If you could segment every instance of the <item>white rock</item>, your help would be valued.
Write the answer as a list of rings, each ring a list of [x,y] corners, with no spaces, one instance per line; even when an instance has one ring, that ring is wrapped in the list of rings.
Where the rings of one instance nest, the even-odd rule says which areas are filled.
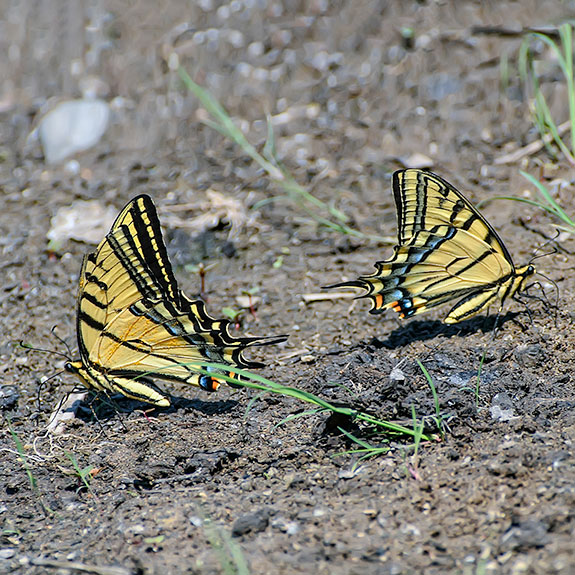
[[[406,168],[411,168],[424,169],[433,167],[434,163],[433,159],[423,154],[417,152],[407,156],[399,159]]]
[[[45,115],[40,122],[38,131],[47,164],[55,164],[78,152],[88,149],[96,144],[106,131],[109,122],[110,112],[109,107],[106,101],[95,99],[65,101],[61,103]]]

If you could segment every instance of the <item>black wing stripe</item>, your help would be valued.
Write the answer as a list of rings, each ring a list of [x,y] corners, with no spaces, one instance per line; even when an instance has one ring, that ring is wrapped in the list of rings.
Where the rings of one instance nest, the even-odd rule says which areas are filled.
[[[104,331],[105,325],[97,321],[94,317],[83,311],[79,311],[78,316],[79,321],[86,323],[89,327],[95,330],[100,331]]]
[[[396,206],[398,226],[398,241],[391,259],[375,262],[376,273],[329,287],[346,287],[361,288],[366,292],[360,296],[370,298],[373,313],[379,313],[390,306],[404,317],[420,313],[433,306],[459,299],[444,321],[454,323],[477,313],[495,299],[503,300],[518,291],[527,277],[535,272],[534,266],[515,267],[505,246],[493,228],[459,191],[435,174],[415,169],[408,169],[395,172],[391,181]]]
[[[78,344],[81,360],[73,363],[71,370],[78,374],[89,388],[116,392],[160,406],[169,406],[169,400],[146,376],[151,373],[160,379],[189,383],[213,390],[217,388],[217,373],[229,374],[226,370],[214,370],[214,379],[197,373],[197,369],[208,363],[223,363],[243,368],[260,367],[260,363],[244,359],[243,352],[249,347],[285,342],[285,336],[267,338],[231,336],[229,320],[211,318],[201,300],[190,300],[179,289],[166,250],[157,213],[151,199],[146,196],[138,196],[123,209],[108,234],[93,253],[84,257],[77,303],[77,322]]]
[[[138,253],[142,262],[147,268],[153,281],[158,285],[166,297],[179,303],[179,290],[166,250],[156,209],[151,200],[148,196],[140,196],[132,209],[135,232],[141,247]]]
[[[105,310],[108,306],[107,302],[97,299],[97,297],[92,294],[88,293],[83,293],[81,297],[81,301],[88,301],[92,305],[97,308],[101,310]]]

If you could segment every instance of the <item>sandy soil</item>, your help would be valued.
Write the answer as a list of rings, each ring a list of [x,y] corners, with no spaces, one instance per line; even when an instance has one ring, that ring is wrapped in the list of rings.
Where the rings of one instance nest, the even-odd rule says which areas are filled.
[[[174,49],[194,79],[209,89],[223,104],[259,150],[266,139],[265,113],[273,116],[278,156],[300,185],[349,216],[351,226],[369,235],[395,235],[395,210],[389,187],[392,170],[420,163],[422,153],[436,171],[477,202],[501,195],[534,195],[520,168],[545,180],[572,180],[572,171],[543,152],[504,166],[495,159],[537,138],[516,68],[521,35],[508,32],[574,17],[567,2],[322,2],[237,1],[226,5],[204,2],[103,2],[83,8],[67,1],[20,5],[2,1],[3,47],[16,46],[1,71],[8,73],[0,118],[0,323],[0,403],[2,422],[0,474],[0,573],[190,574],[534,574],[575,573],[575,393],[573,351],[574,260],[570,236],[562,235],[557,252],[535,261],[538,269],[559,286],[559,308],[551,282],[538,276],[548,298],[507,304],[497,335],[487,314],[449,328],[441,323],[445,308],[402,323],[391,313],[371,317],[366,301],[335,300],[304,304],[302,294],[319,292],[321,286],[366,274],[391,252],[388,245],[331,232],[290,201],[240,149],[203,124],[197,100],[185,91],[165,59]],[[216,394],[161,384],[177,398],[172,408],[144,413],[145,405],[117,398],[114,411],[88,397],[60,436],[46,433],[49,417],[76,382],[61,372],[65,358],[22,350],[18,341],[68,354],[62,338],[75,351],[75,296],[81,256],[93,247],[70,240],[51,253],[45,239],[56,211],[80,198],[118,209],[138,193],[149,193],[157,203],[180,284],[191,297],[201,290],[191,264],[217,264],[207,272],[206,293],[210,312],[218,316],[248,289],[259,288],[257,316],[244,312],[238,334],[290,334],[288,343],[251,354],[267,363],[262,375],[410,427],[413,411],[436,434],[434,397],[417,361],[422,361],[437,386],[444,438],[422,443],[414,455],[410,438],[392,438],[387,454],[360,462],[341,426],[375,446],[387,444],[370,429],[320,413],[280,422],[309,408],[295,399],[266,395],[224,387]],[[47,166],[31,134],[40,112],[58,98],[79,96],[80,77],[115,106],[114,123],[101,143],[68,166]],[[526,206],[497,199],[481,207],[519,264],[527,263],[555,232],[555,220]],[[558,118],[567,118],[567,102],[551,63],[546,75]],[[574,214],[573,184],[556,191],[565,210]],[[186,226],[208,212],[216,223],[200,234]],[[92,466],[89,491],[74,472],[72,457],[81,469]],[[26,466],[19,458],[8,421],[26,453]],[[223,216],[216,198],[235,206]],[[79,76],[69,71],[80,60],[86,68]],[[258,201],[276,199],[254,210]],[[542,296],[536,285],[528,293]]]

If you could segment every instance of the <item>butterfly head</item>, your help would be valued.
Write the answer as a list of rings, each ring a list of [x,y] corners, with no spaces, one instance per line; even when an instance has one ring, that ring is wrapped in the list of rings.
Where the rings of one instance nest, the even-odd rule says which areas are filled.
[[[521,285],[530,277],[536,273],[536,269],[534,265],[530,263],[530,264],[524,266],[516,270],[516,274],[518,278],[521,278]]]
[[[81,360],[75,361],[67,361],[64,366],[64,369],[69,373],[75,374],[79,378],[82,383],[90,389],[98,389],[98,386],[94,385],[94,378],[90,376],[89,372],[85,368]]]
[[[536,273],[536,269],[533,264],[529,264],[515,270],[515,274],[513,278],[513,283],[508,295],[512,297],[518,292],[525,290],[525,284],[530,277]]]
[[[79,375],[83,369],[83,365],[81,361],[77,360],[79,361],[67,361],[64,366],[64,368],[67,372]]]

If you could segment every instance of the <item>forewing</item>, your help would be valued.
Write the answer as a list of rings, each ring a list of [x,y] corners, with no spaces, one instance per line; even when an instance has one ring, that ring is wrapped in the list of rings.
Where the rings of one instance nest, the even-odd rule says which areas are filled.
[[[497,252],[513,266],[511,257],[494,229],[457,189],[434,173],[414,169],[396,171],[393,176],[393,192],[397,210],[398,232],[398,242],[400,246],[409,243],[413,245],[423,245],[429,240],[426,236],[418,237],[422,230],[434,235],[445,226],[465,231],[489,245],[492,251]]]
[[[179,305],[180,301],[180,292],[166,250],[156,209],[150,197],[146,195],[142,195],[135,198],[125,207],[116,220],[110,232],[97,250],[101,252],[97,258],[103,261],[109,256],[108,249],[119,259],[143,297],[150,299],[164,299]]]
[[[260,367],[259,363],[247,361],[242,352],[249,346],[277,343],[286,340],[284,336],[268,338],[234,338],[229,332],[229,321],[215,319],[209,316],[202,301],[189,299],[179,290],[166,252],[156,211],[151,199],[146,195],[135,198],[123,209],[108,234],[93,253],[84,258],[78,296],[78,334],[81,362],[73,362],[75,371],[93,388],[120,391],[125,395],[160,405],[169,405],[168,401],[145,376],[152,375],[159,378],[197,384],[203,377],[206,389],[210,388],[209,378],[197,373],[197,368],[208,362],[233,364],[239,367]]]
[[[100,333],[105,330],[111,318],[143,298],[171,301],[177,305],[179,297],[179,290],[168,259],[155,207],[148,196],[142,195],[131,201],[121,212],[107,235],[95,251],[84,258],[80,278],[78,297],[77,323],[79,344],[81,355],[86,358],[95,345]]]

